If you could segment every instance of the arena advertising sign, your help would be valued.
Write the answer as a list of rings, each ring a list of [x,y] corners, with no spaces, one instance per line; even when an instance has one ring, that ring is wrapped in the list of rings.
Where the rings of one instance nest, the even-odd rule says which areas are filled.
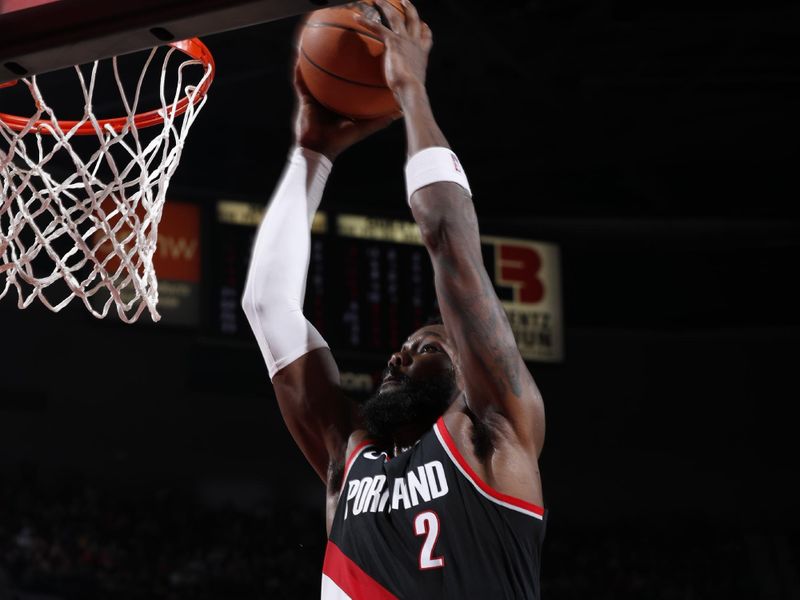
[[[158,279],[158,308],[162,324],[194,327],[198,325],[200,316],[201,258],[201,211],[198,205],[183,202],[167,201],[164,206],[158,233],[158,239],[153,259],[153,266]],[[101,263],[111,254],[110,243],[98,247],[96,254]],[[108,298],[107,294],[96,294],[91,301],[96,309],[100,310]],[[133,230],[128,226],[121,226],[116,234],[119,241],[126,240]],[[133,290],[130,285],[120,288],[120,296],[128,303],[133,297]],[[120,259],[113,257],[107,260],[107,269],[113,273]],[[140,219],[144,218],[144,211],[139,208]],[[117,314],[113,309],[108,314],[113,317]]]
[[[154,257],[154,264],[159,282],[159,309],[164,323],[175,325],[194,326],[198,324],[200,311],[201,259],[201,228],[199,207],[193,204],[176,202],[167,202],[164,207],[163,215],[158,234],[157,252]]]
[[[560,272],[560,256],[558,248],[555,244],[508,238],[481,236],[485,265],[504,307],[521,353],[524,359],[546,362],[560,362],[563,358],[563,327]]]

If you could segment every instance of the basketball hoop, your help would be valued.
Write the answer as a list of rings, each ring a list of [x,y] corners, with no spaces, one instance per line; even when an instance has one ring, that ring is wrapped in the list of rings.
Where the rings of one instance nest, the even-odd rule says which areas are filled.
[[[104,319],[113,303],[120,319],[127,323],[135,322],[147,307],[154,322],[160,319],[157,311],[158,289],[153,263],[163,205],[171,178],[176,170],[189,129],[205,103],[215,70],[213,58],[204,44],[197,38],[168,44],[161,66],[159,95],[161,108],[137,112],[147,71],[160,49],[150,50],[130,101],[122,83],[117,56],[111,59],[115,84],[126,117],[98,119],[92,105],[99,61],[92,64],[88,79],[79,65],[75,67],[85,103],[83,116],[78,120],[59,120],[44,98],[35,76],[0,85],[0,89],[19,83],[26,85],[37,109],[30,118],[0,113],[0,298],[13,287],[17,290],[19,308],[27,308],[36,298],[56,313],[78,297],[95,317]],[[178,64],[174,78],[174,92],[168,103],[167,83],[170,60],[176,50],[189,57]],[[76,136],[94,136],[99,144],[83,159]],[[203,68],[195,83],[184,83],[185,69],[195,65]],[[70,161],[65,173],[53,174],[66,155]],[[149,140],[141,133],[148,128]],[[63,296],[52,301],[51,295]]]

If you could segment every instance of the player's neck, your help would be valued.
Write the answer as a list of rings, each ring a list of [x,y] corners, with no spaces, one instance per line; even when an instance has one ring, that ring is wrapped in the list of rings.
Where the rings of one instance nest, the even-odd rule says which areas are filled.
[[[392,451],[394,456],[397,456],[415,445],[426,431],[430,429],[431,424],[409,424],[397,429],[392,436]]]

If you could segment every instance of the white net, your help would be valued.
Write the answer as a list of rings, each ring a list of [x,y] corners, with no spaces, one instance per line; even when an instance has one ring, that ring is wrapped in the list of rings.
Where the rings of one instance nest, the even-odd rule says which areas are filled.
[[[179,64],[170,63],[175,47],[161,49],[160,102],[155,125],[145,130],[135,121],[148,68],[160,61],[159,48],[150,51],[132,94],[125,93],[117,58],[111,59],[115,87],[127,116],[112,124],[97,118],[93,106],[99,61],[87,68],[75,67],[83,97],[83,116],[67,124],[58,120],[54,111],[45,100],[35,77],[19,80],[29,90],[37,111],[19,132],[0,119],[0,176],[3,185],[0,200],[0,299],[15,288],[20,308],[27,308],[37,299],[52,311],[58,312],[78,297],[94,317],[105,318],[113,305],[120,319],[131,324],[147,309],[153,321],[158,321],[158,284],[153,264],[163,206],[169,183],[178,165],[188,132],[206,100],[204,88],[213,76],[213,65],[178,53]],[[94,147],[86,151],[86,130]],[[181,116],[178,103],[182,101],[185,111]],[[175,72],[167,85],[169,70]]]

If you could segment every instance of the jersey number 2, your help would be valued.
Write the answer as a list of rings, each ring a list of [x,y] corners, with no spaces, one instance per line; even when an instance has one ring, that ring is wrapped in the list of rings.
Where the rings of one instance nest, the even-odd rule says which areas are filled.
[[[439,535],[440,526],[439,519],[436,513],[432,511],[425,511],[416,516],[414,522],[415,534],[418,536],[425,536],[424,542],[420,551],[419,562],[419,568],[422,570],[440,568],[444,566],[444,557],[433,557],[434,548]]]

